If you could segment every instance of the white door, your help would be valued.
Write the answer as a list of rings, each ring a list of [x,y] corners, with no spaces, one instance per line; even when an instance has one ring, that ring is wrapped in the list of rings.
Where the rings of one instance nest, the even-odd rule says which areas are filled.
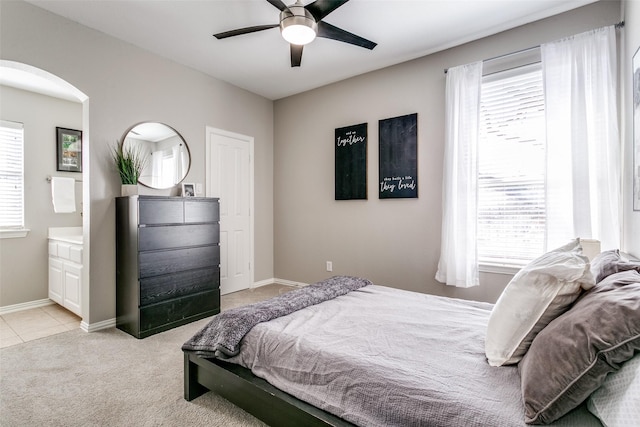
[[[206,127],[206,196],[211,197],[220,197],[221,295],[250,288],[253,283],[253,217],[253,138],[213,128]]]

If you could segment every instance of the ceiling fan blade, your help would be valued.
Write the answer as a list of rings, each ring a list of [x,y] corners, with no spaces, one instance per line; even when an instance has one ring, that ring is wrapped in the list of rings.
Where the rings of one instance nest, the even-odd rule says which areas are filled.
[[[331,39],[347,43],[366,48],[371,50],[377,46],[377,43],[371,41],[341,29],[325,22],[323,21],[318,22],[318,29],[317,36],[320,37]]]
[[[301,65],[301,61],[303,49],[303,45],[298,45],[290,44],[291,60],[291,67],[298,67]]]
[[[281,11],[288,10],[288,7],[280,0],[267,0],[268,2]]]
[[[222,39],[235,36],[251,33],[268,29],[274,28],[279,26],[279,24],[274,24],[272,25],[262,25],[243,28],[238,29],[219,33],[213,35],[218,39]]]
[[[317,0],[305,6],[305,9],[311,13],[318,22],[336,9],[345,4],[348,0]]]

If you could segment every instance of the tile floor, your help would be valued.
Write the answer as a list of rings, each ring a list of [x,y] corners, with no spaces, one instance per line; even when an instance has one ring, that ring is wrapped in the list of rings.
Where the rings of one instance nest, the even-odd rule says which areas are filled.
[[[57,304],[54,304],[46,306],[11,313],[0,316],[0,348],[7,347],[75,329],[80,327],[81,318]]]
[[[72,330],[80,327],[81,318],[57,304],[25,310],[0,316],[0,348],[6,347]],[[284,293],[295,288],[283,285],[274,284],[228,294],[221,297],[221,307],[223,311],[235,307],[252,303]]]

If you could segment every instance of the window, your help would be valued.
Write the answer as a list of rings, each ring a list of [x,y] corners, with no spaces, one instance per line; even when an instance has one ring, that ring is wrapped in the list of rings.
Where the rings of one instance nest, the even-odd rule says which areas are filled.
[[[24,229],[24,162],[24,151],[23,124],[9,121],[0,120],[0,230],[11,230]]]
[[[603,251],[620,247],[620,145],[617,108],[616,36],[614,26],[609,26],[508,55],[449,68],[446,79],[445,150],[443,177],[443,210],[441,255],[435,279],[450,286],[468,287],[479,285],[478,270],[506,272],[522,265],[552,248],[560,247],[576,237],[600,240]]]
[[[478,211],[477,234],[478,262],[483,265],[521,266],[545,252],[545,145],[545,111],[541,63],[483,76],[480,106],[480,132],[478,146]]]

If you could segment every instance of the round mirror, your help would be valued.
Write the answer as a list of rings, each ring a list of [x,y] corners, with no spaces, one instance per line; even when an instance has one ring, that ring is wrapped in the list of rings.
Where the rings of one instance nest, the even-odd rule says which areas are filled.
[[[190,168],[190,153],[184,138],[173,128],[165,124],[154,122],[145,122],[133,126],[124,135],[122,142],[124,150],[132,150],[141,154],[145,160],[145,166],[139,178],[138,182],[148,187],[156,189],[165,189],[170,188],[184,180]]]

